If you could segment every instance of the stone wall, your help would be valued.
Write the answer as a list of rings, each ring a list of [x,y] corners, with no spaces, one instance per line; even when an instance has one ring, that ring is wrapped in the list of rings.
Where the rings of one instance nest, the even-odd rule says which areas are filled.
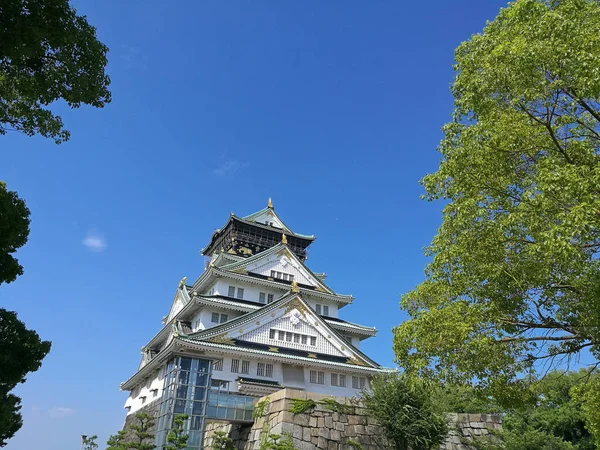
[[[344,405],[345,398],[288,389],[284,389],[269,396],[269,404],[264,417],[259,418],[251,425],[212,423],[206,425],[204,448],[210,448],[215,431],[224,431],[232,438],[237,450],[258,450],[262,439],[267,433],[285,436],[290,436],[295,447],[300,450],[373,450],[384,449],[388,447],[382,432],[375,421],[366,415],[364,409],[358,406],[352,409],[352,414],[336,412],[318,403],[326,398],[333,398]],[[450,431],[445,443],[440,446],[440,450],[469,450],[467,443],[472,437],[488,435],[490,429],[502,429],[499,416],[466,414],[451,414],[449,418],[450,424]],[[295,414],[289,411],[292,406],[292,399],[312,399],[318,404],[315,408],[305,413]]]

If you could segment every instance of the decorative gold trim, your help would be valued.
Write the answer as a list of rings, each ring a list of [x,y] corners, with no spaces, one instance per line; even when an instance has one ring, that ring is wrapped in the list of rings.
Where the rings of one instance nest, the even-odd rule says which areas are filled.
[[[297,283],[296,280],[293,280],[291,284],[291,291],[294,293],[299,293],[299,288]]]
[[[285,313],[287,314],[288,313],[294,309],[296,309],[303,314],[305,315],[309,314],[307,309],[301,301],[297,297],[293,299],[286,305]]]
[[[277,347],[269,347],[268,351],[271,352],[279,353],[277,352],[279,352],[279,348]]]
[[[349,364],[361,366],[369,366],[365,362],[353,357],[351,357],[347,359],[347,364]]]
[[[268,203],[267,207],[270,209],[273,209],[274,208],[273,205],[272,200],[269,196]]]
[[[187,278],[185,275],[181,280],[180,279],[179,285],[178,287],[180,288],[185,285]]]
[[[287,237],[284,232],[282,235],[282,244],[286,244],[286,245],[288,244]]]
[[[242,327],[240,330],[239,328],[239,333],[242,334],[244,333],[244,329]]]
[[[235,341],[234,343],[233,339],[229,338],[226,337],[227,333],[223,333],[223,334],[212,337],[206,340],[209,342],[220,344],[231,345],[235,346]]]
[[[317,359],[317,355],[313,353],[308,353],[307,357],[310,358]]]
[[[255,323],[256,325],[260,325],[260,321],[256,321]]]

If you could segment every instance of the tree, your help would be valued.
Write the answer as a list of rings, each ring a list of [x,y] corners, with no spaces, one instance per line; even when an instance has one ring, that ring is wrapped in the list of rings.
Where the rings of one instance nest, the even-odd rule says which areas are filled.
[[[35,372],[40,368],[42,360],[50,350],[51,343],[47,341],[42,341],[35,331],[27,329],[24,323],[18,320],[16,313],[0,308],[0,368],[0,426],[0,447],[5,446],[7,441],[22,427],[22,421],[20,411],[20,398],[9,392],[19,384],[25,382],[26,373]]]
[[[371,383],[372,392],[366,391],[362,393],[367,414],[377,420],[387,439],[395,450],[428,450],[437,448],[447,435],[447,427],[445,414],[437,411],[431,396],[431,386],[417,379],[410,378],[402,374],[393,373],[378,376],[373,379]]]
[[[170,431],[167,436],[166,443],[166,447],[170,449],[184,449],[187,447],[188,435],[184,433],[184,429],[183,429],[185,421],[190,417],[186,414],[179,414],[174,417],[174,423],[173,427]]]
[[[214,450],[235,450],[235,445],[234,447],[233,441],[225,432],[221,431],[215,431],[213,437],[211,448]]]
[[[126,432],[123,430],[119,430],[116,435],[111,435],[107,442],[107,446],[106,450],[129,450],[126,446]]]
[[[69,132],[64,129],[62,119],[45,107],[61,98],[72,108],[78,108],[82,103],[101,108],[112,99],[108,87],[111,81],[105,73],[108,48],[96,39],[96,30],[87,21],[86,16],[80,16],[67,0],[5,0],[2,5],[0,17],[0,134],[5,134],[9,130],[15,130],[30,135],[39,134],[60,143],[69,139]]]
[[[443,221],[426,254],[432,258],[426,269],[426,280],[402,298],[401,305],[410,314],[410,319],[394,329],[394,348],[398,363],[410,372],[447,381],[469,382],[473,380],[510,403],[518,401],[523,391],[522,374],[567,365],[587,349],[596,363],[600,358],[600,176],[600,28],[600,4],[594,0],[517,0],[501,11],[496,19],[456,49],[456,78],[452,86],[455,102],[453,121],[444,127],[444,137],[439,148],[442,158],[438,171],[423,178],[426,200],[444,199]]]
[[[515,408],[499,406],[491,397],[482,403],[480,394],[474,387],[462,386],[458,389],[449,386],[441,392],[435,392],[435,402],[443,404],[447,411],[479,413],[499,412],[503,417],[503,432],[490,439],[484,438],[476,440],[475,447],[480,450],[568,450],[593,450],[597,444],[586,421],[586,414],[577,395],[579,388],[591,386],[595,381],[600,379],[600,374],[595,371],[591,373],[584,369],[579,371],[567,372],[557,371],[551,372],[529,387],[526,404]],[[466,411],[460,411],[461,407],[465,407]]]
[[[23,268],[15,258],[11,254],[26,243],[29,235],[30,212],[23,200],[19,198],[16,192],[12,191],[8,191],[5,182],[0,181],[0,284],[13,282],[18,276],[23,274]]]
[[[97,436],[95,435],[92,436],[82,435],[82,450],[97,450],[98,446],[96,442]]]
[[[133,433],[133,438],[124,444],[126,449],[132,448],[138,450],[154,450],[155,448],[153,441],[154,435],[151,431],[154,426],[154,420],[152,416],[144,411],[139,413],[135,414],[136,423],[130,425],[130,429]]]

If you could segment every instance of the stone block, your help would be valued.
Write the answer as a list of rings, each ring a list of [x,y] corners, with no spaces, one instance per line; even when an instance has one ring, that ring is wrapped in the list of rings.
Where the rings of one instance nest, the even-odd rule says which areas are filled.
[[[324,417],[324,423],[326,428],[332,428],[333,426],[333,418],[330,416],[326,416],[328,417]]]
[[[328,450],[338,450],[338,446],[337,442],[331,441],[329,441],[328,444]]]
[[[330,429],[325,427],[321,427],[323,428],[319,428],[319,437],[324,437],[322,438],[329,439],[330,437]]]
[[[360,416],[357,416],[358,422],[358,424],[362,425],[366,425],[367,423],[367,421],[366,416],[362,415],[358,415]]]
[[[332,414],[332,418],[334,422],[340,421],[339,420],[340,413],[339,415],[339,413],[334,411]]]
[[[294,414],[288,411],[282,411],[281,414],[280,419],[281,417],[281,422],[294,423],[294,418],[295,420]]]
[[[333,429],[335,430],[330,430],[330,439],[334,441],[339,442],[341,439],[341,435],[340,431]]]
[[[302,438],[304,441],[310,441],[311,439],[311,429],[307,427],[303,427],[303,431]]]
[[[358,416],[354,415],[349,415],[348,418],[348,423],[351,425],[356,425],[359,423],[358,418]]]
[[[323,417],[318,417],[317,420],[317,427],[319,428],[323,428],[325,425],[325,421]]]
[[[319,432],[319,428],[317,427],[313,427],[315,428],[310,428],[311,432],[311,435],[314,436],[318,436]]]
[[[292,437],[298,439],[302,439],[303,433],[303,427],[299,425],[294,424],[293,427]]]
[[[300,450],[315,450],[316,448],[316,446],[310,442],[302,442],[301,447],[300,445]]]
[[[312,427],[316,427],[317,425],[317,418],[312,416],[310,416],[309,419],[309,426]]]
[[[365,434],[365,426],[363,425],[355,425],[354,428],[355,434]]]
[[[327,449],[327,446],[328,442],[326,438],[320,437],[318,439],[317,446],[318,448],[323,449]]]
[[[345,424],[344,424],[340,422],[336,422],[335,424],[334,422],[334,429],[338,431],[344,431]]]
[[[297,414],[294,418],[293,422],[296,424],[303,426],[309,426],[309,417],[311,417],[307,414]]]
[[[339,421],[345,423],[349,422],[348,421],[348,415],[346,414],[339,414]]]

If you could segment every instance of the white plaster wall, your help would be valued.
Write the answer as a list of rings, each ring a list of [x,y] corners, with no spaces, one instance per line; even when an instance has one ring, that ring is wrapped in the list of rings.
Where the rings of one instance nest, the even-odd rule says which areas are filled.
[[[333,345],[329,341],[322,333],[305,320],[302,317],[296,326],[292,323],[288,314],[286,316],[273,320],[252,330],[249,332],[240,336],[239,339],[254,342],[280,347],[292,348],[309,352],[322,353],[339,356],[346,356]],[[277,335],[274,340],[270,338],[270,328],[316,337],[316,345],[313,346],[308,343],[305,345],[301,343],[290,342],[286,340],[279,340]]]
[[[161,398],[164,384],[164,373],[165,367],[164,365],[151,377],[149,377],[145,384],[134,389],[126,401],[124,407],[131,407],[127,413],[128,415],[136,412],[143,407]],[[142,403],[142,397],[145,396],[146,398],[144,403]],[[155,388],[156,392],[152,392]]]
[[[353,374],[349,372],[340,371],[342,372],[335,371],[332,373],[342,374],[346,374],[346,387],[333,386],[330,384],[331,380],[331,371],[329,371],[317,368],[305,367],[305,373],[306,391],[331,395],[338,396],[352,397],[357,395],[362,391],[359,389],[352,389],[352,375],[364,377],[364,375]],[[324,384],[320,384],[310,383],[310,370],[316,370],[325,372]],[[366,378],[366,387],[369,388],[368,378]]]
[[[259,302],[259,293],[263,292],[266,294],[274,294],[274,300],[277,299],[287,291],[283,289],[275,289],[264,287],[259,287],[254,284],[250,284],[232,280],[219,280],[215,286],[215,294],[227,296],[229,286],[233,286],[236,287],[236,297],[237,295],[237,288],[240,287],[244,289],[244,295],[243,300],[247,300],[257,302]]]
[[[223,370],[219,371],[213,370],[212,378],[222,380],[230,381],[229,390],[237,393],[237,383],[235,380],[240,377],[245,377],[250,378],[261,379],[283,383],[283,377],[281,364],[273,361],[255,359],[239,356],[241,357],[223,357]],[[240,370],[241,368],[241,361],[244,360],[250,361],[249,374],[233,373],[231,371],[231,363],[232,359],[240,359]],[[261,362],[273,364],[273,377],[257,376],[257,366],[259,362]]]
[[[220,324],[217,323],[212,323],[212,313],[227,314],[229,321],[243,314],[242,313],[233,311],[226,309],[214,307],[206,307],[201,310],[192,320],[192,328],[195,324],[197,319],[200,321],[197,329],[200,330],[212,327]]]

